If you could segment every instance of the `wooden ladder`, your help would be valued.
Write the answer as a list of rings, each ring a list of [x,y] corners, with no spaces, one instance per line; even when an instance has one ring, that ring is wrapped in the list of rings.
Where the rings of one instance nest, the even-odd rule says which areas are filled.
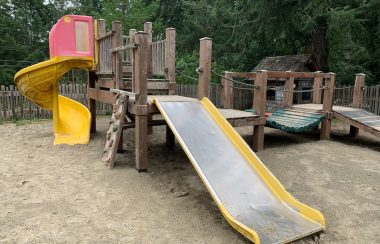
[[[111,119],[109,123],[109,128],[107,132],[106,139],[105,147],[104,147],[102,159],[111,170],[113,168],[119,143],[122,136],[123,126],[128,105],[129,100],[129,96],[127,94],[120,92],[116,92],[116,101],[113,107],[113,111]]]

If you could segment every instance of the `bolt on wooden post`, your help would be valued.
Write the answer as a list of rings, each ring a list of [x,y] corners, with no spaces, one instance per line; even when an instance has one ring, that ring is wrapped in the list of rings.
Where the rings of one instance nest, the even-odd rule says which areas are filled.
[[[202,99],[204,97],[210,98],[211,73],[211,69],[212,49],[212,39],[207,37],[200,39],[200,49],[199,66],[198,71],[199,69],[199,74],[198,95],[199,99]]]

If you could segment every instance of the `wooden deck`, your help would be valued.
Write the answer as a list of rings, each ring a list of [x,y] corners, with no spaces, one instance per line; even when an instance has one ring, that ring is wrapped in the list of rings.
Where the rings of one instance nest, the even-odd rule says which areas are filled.
[[[350,125],[376,136],[380,137],[380,116],[377,115],[362,109],[349,107],[337,106],[333,106],[334,117],[349,124]],[[292,108],[308,110],[319,112],[322,112],[322,104],[301,104],[292,106]]]

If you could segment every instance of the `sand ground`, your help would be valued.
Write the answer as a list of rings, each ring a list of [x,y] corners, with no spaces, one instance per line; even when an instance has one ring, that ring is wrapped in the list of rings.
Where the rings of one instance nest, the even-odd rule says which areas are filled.
[[[98,130],[88,145],[70,146],[53,146],[52,126],[50,121],[24,125],[6,124],[0,126],[0,243],[208,243],[249,243],[246,239],[232,229],[224,219],[178,144],[175,148],[166,148],[164,127],[154,128],[154,134],[150,136],[149,151],[150,168],[148,173],[137,173],[134,167],[133,130],[124,133],[126,153],[118,155],[116,167],[109,171],[101,161],[101,157],[108,118],[100,118],[98,122]],[[266,128],[266,149],[257,154],[286,188],[292,194],[302,202],[320,210],[326,218],[327,230],[321,238],[320,243],[380,243],[380,139],[362,133],[359,137],[354,139],[346,136],[348,127],[334,121],[332,141],[319,141],[317,133],[294,135]],[[240,128],[239,132],[249,141],[251,128]],[[311,238],[297,243],[315,243]]]

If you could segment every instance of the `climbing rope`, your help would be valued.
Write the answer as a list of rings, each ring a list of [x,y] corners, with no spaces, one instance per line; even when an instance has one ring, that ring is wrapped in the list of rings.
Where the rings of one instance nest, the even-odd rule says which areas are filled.
[[[177,73],[191,80],[197,81],[198,83],[198,79],[195,78],[185,74],[185,73],[182,72],[177,69],[176,68],[176,73]]]
[[[211,70],[212,73],[219,77],[233,82],[238,84],[250,86],[254,88],[255,88],[259,87],[256,85],[242,82],[226,77],[218,73],[213,70]],[[238,89],[240,87],[233,87]]]

